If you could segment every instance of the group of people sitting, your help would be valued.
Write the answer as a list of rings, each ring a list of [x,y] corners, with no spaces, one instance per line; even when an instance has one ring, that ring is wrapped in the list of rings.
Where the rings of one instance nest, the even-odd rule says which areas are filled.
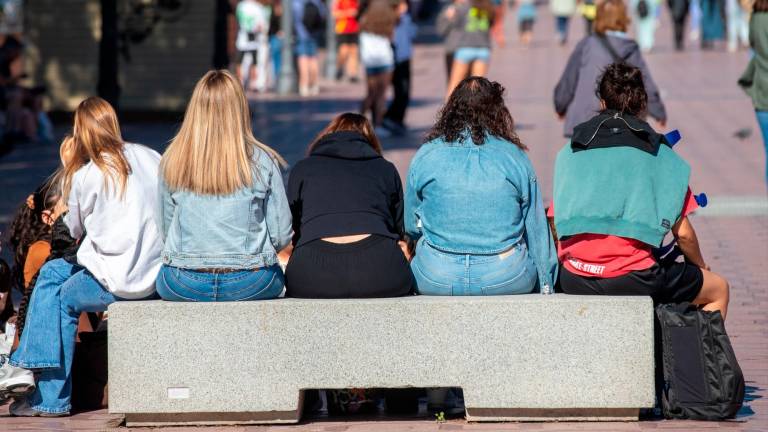
[[[554,171],[553,231],[549,226],[538,179],[504,101],[504,87],[485,78],[469,77],[457,85],[411,163],[404,187],[395,166],[382,157],[382,147],[366,117],[349,113],[337,116],[310,144],[305,158],[292,167],[286,189],[283,182],[284,159],[274,150],[254,138],[248,106],[241,83],[227,71],[209,71],[196,85],[180,129],[162,156],[144,146],[124,142],[113,107],[100,98],[88,98],[76,108],[73,132],[61,143],[61,166],[45,194],[36,194],[31,205],[52,234],[61,225],[76,242],[76,251],[61,252],[55,242],[49,242],[51,257],[36,276],[18,348],[0,369],[0,397],[14,397],[10,413],[19,416],[57,416],[69,414],[74,341],[80,313],[104,311],[112,302],[160,298],[170,301],[233,301],[274,299],[281,296],[305,298],[364,298],[421,295],[504,295],[559,291],[569,294],[649,295],[657,302],[689,301],[725,316],[728,302],[728,283],[710,270],[703,259],[688,214],[696,208],[688,184],[690,168],[644,120],[647,99],[641,70],[623,63],[608,65],[597,87],[601,110],[593,119],[575,127],[573,137],[559,153]],[[658,261],[651,253],[671,231],[686,258],[684,262]]]

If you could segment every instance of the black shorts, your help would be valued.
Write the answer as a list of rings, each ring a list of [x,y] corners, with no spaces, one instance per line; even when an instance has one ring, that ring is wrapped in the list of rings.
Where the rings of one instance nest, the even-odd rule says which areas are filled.
[[[342,34],[336,34],[337,45],[346,44],[359,44],[359,33],[344,33]]]
[[[658,264],[646,270],[632,272],[626,275],[610,278],[585,277],[571,273],[562,266],[560,268],[558,290],[567,294],[580,295],[642,295],[651,296],[656,304],[691,302],[698,296],[703,284],[703,273],[699,267],[685,262],[675,262],[664,267]]]
[[[526,32],[530,32],[533,30],[534,20],[532,19],[524,19],[519,21],[519,32],[521,33]]]
[[[415,290],[415,282],[408,262],[395,239],[377,235],[352,243],[340,244],[317,240],[301,245],[293,251],[285,272],[287,297],[308,298],[383,298],[411,295]]]
[[[238,51],[238,63],[242,64],[244,59],[247,55],[251,56],[251,62],[252,66],[257,64],[257,50],[250,50],[248,51]]]

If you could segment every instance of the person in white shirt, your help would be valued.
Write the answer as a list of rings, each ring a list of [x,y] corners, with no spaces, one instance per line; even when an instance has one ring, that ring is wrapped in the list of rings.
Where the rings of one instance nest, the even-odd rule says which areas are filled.
[[[58,175],[63,201],[67,203],[68,212],[63,218],[72,236],[81,242],[76,260],[58,259],[50,261],[41,269],[31,301],[24,331],[18,348],[7,362],[0,367],[0,399],[10,396],[16,399],[9,409],[14,416],[60,416],[69,414],[71,393],[71,370],[78,319],[82,312],[104,311],[114,301],[145,299],[155,295],[154,284],[161,265],[162,239],[154,221],[154,211],[158,202],[157,177],[160,155],[147,147],[123,142],[115,112],[102,98],[92,97],[83,101],[76,110],[73,134],[62,142],[61,150],[63,166]],[[38,372],[38,383],[34,381],[33,370]]]
[[[236,11],[236,16],[239,28],[236,40],[236,48],[238,52],[238,61],[237,72],[243,86],[247,85],[251,90],[264,91],[266,87],[266,67],[269,57],[268,34],[271,11],[269,7],[255,0],[241,0],[238,4]]]

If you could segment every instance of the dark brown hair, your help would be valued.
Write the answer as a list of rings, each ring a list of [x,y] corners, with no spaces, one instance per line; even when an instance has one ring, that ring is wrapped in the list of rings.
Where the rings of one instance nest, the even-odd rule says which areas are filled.
[[[753,7],[753,13],[761,13],[768,12],[768,0],[755,0]]]
[[[604,101],[606,110],[613,110],[632,115],[639,116],[645,113],[648,97],[645,89],[642,72],[640,69],[625,63],[614,63],[607,67],[599,81],[597,94],[598,98]]]
[[[352,131],[359,132],[376,152],[380,155],[382,154],[382,147],[380,142],[375,134],[372,126],[366,117],[359,114],[349,112],[341,114],[336,117],[321,131],[310,145],[307,152],[309,155],[318,143],[326,136],[336,132],[347,131]]]
[[[615,31],[626,32],[631,21],[627,13],[626,6],[623,0],[603,0],[597,2],[596,14],[593,26],[595,32],[599,34],[604,34],[608,31]]]
[[[360,27],[361,31],[391,38],[398,20],[398,16],[397,9],[399,2],[394,2],[390,0],[373,0],[366,10],[360,20]]]
[[[441,138],[448,142],[462,142],[467,138],[471,138],[475,145],[482,145],[488,135],[507,140],[525,151],[527,147],[521,142],[514,129],[514,121],[504,102],[504,87],[497,82],[493,82],[483,77],[469,77],[460,82],[438,114],[437,121],[426,137],[425,141],[430,141]]]

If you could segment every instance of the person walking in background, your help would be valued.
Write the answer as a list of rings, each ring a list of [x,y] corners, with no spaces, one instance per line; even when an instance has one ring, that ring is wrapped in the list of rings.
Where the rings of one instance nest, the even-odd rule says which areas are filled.
[[[69,416],[72,385],[71,369],[74,355],[77,326],[81,312],[103,312],[114,301],[147,299],[155,296],[154,281],[159,270],[162,240],[152,218],[157,204],[157,172],[160,155],[147,147],[123,142],[115,110],[102,98],[92,97],[83,101],[76,109],[73,132],[62,144],[62,150],[68,150],[59,179],[64,200],[69,211],[63,218],[72,236],[80,241],[76,264],[62,258],[50,261],[44,265],[35,284],[24,331],[17,349],[0,372],[0,398],[12,395],[17,399],[10,408],[11,416]],[[36,385],[32,370],[39,372]]]
[[[395,62],[392,41],[394,30],[398,20],[397,5],[388,0],[373,0],[367,8],[361,19],[360,50],[362,62],[366,70],[366,77],[367,93],[361,105],[361,114],[366,115],[370,112],[373,125],[377,128],[382,125],[385,112],[386,92],[391,82]],[[380,135],[387,133],[382,130],[376,130]]]
[[[739,80],[739,84],[751,98],[755,109],[757,120],[761,130],[766,154],[766,180],[768,184],[768,0],[756,0],[753,6],[749,29],[751,46],[754,52],[754,56],[750,61],[745,71]]]
[[[555,19],[556,28],[558,41],[560,45],[564,45],[567,43],[569,28],[569,21],[576,11],[577,5],[576,0],[550,0],[550,7]]]
[[[749,46],[749,18],[753,6],[754,0],[726,0],[726,6],[727,28],[728,35],[727,40],[727,48],[729,52],[735,52],[740,48]]]
[[[345,75],[350,81],[354,83],[358,81],[358,44],[360,27],[357,19],[358,13],[358,0],[333,0],[333,7],[332,14],[335,21],[335,26],[336,38],[338,46],[337,65],[337,74],[336,79],[341,80]]]
[[[630,0],[629,5],[632,11],[636,31],[637,43],[643,53],[649,53],[653,48],[655,41],[655,34],[658,22],[659,0]]]
[[[648,98],[648,114],[659,122],[662,126],[666,124],[667,117],[665,108],[661,100],[659,90],[651,76],[637,44],[629,38],[626,32],[630,21],[623,0],[603,0],[598,3],[594,34],[586,37],[577,44],[568,61],[565,69],[554,91],[554,104],[557,115],[565,120],[564,133],[566,137],[571,137],[575,126],[589,120],[600,108],[600,103],[595,93],[597,80],[609,64],[625,62],[642,70]]]
[[[404,243],[403,218],[403,190],[399,174],[394,165],[383,158],[381,145],[367,119],[359,114],[345,113],[334,118],[309,146],[308,156],[293,167],[288,184],[288,197],[293,217],[293,250],[286,269],[286,295],[290,297],[309,298],[376,298],[406,296],[412,293],[415,287],[408,261],[403,252]]]
[[[689,8],[691,4],[691,0],[667,0],[667,2],[673,26],[673,39],[675,50],[680,51],[684,50],[685,34],[685,26],[689,12]],[[694,21],[693,16],[690,21]],[[698,0],[694,0],[696,3]]]
[[[457,48],[454,55],[454,61],[446,95],[446,99],[450,97],[453,90],[460,82],[468,76],[475,76],[482,77],[486,75],[491,57],[491,45],[490,30],[494,20],[494,7],[490,0],[469,0],[469,2],[458,5],[451,19],[456,21],[456,26],[459,32]]]
[[[535,0],[521,0],[518,2],[517,21],[521,43],[526,47],[530,46],[533,36],[533,30],[537,15],[536,5]]]
[[[724,25],[723,20],[724,0],[701,0],[701,9],[702,13],[701,20],[701,47],[704,49],[713,49],[715,41],[724,39]]]
[[[180,130],[171,142],[160,163],[159,194],[156,222],[164,242],[163,265],[157,278],[157,292],[166,301],[230,301],[271,299],[279,296],[284,286],[284,275],[277,261],[277,253],[289,244],[291,236],[291,216],[279,166],[285,162],[274,150],[256,140],[252,133],[248,104],[241,86],[227,71],[209,71],[196,85],[186,111]]]
[[[268,59],[268,34],[270,18],[270,9],[256,0],[241,0],[238,4],[236,10],[236,16],[239,28],[236,40],[236,47],[238,51],[238,64],[236,69],[238,77],[243,85],[253,90],[264,91],[266,84],[266,63]]]
[[[438,115],[437,121],[413,159],[408,172],[405,203],[405,229],[408,236],[417,241],[416,254],[411,263],[419,294],[448,296],[525,294],[538,290],[548,292],[553,288],[557,273],[557,256],[545,215],[536,175],[522,143],[514,130],[514,121],[504,102],[504,87],[481,77],[471,77],[460,82]]]
[[[698,206],[689,186],[691,168],[671,147],[664,137],[643,120],[648,101],[643,71],[626,63],[614,63],[606,69],[598,84],[600,103],[599,114],[576,127],[572,138],[557,155],[554,172],[552,213],[559,238],[559,257],[561,261],[559,286],[564,293],[578,295],[650,295],[656,304],[689,302],[702,306],[705,311],[718,311],[726,318],[729,299],[729,286],[726,280],[710,270],[702,255],[695,230],[688,217]],[[683,262],[655,259],[651,249],[660,246],[668,232],[672,234],[685,258]]]
[[[387,129],[397,135],[402,135],[406,133],[405,118],[407,109],[410,102],[411,84],[411,61],[413,46],[413,41],[417,33],[417,28],[411,16],[408,0],[401,0],[398,7],[399,20],[394,32],[394,44],[395,66],[392,79],[392,84],[394,92],[394,97],[385,115],[383,125]]]
[[[585,34],[590,35],[593,33],[594,21],[596,13],[596,7],[595,0],[582,0],[578,6],[579,11],[584,19],[585,25]]]
[[[278,0],[273,0],[269,24],[269,46],[272,80],[272,88],[276,89],[278,84],[281,71],[283,39],[282,24],[282,1]]]
[[[437,19],[436,24],[437,33],[443,38],[443,45],[445,52],[446,85],[450,84],[451,73],[456,49],[458,48],[458,44],[461,33],[458,26],[458,20],[454,19],[457,8],[469,0],[454,0],[442,10]]]
[[[295,52],[297,59],[299,82],[299,94],[303,97],[319,95],[319,65],[317,56],[318,50],[316,37],[325,30],[325,22],[328,12],[323,2],[319,0],[292,0],[295,35],[296,39]]]

